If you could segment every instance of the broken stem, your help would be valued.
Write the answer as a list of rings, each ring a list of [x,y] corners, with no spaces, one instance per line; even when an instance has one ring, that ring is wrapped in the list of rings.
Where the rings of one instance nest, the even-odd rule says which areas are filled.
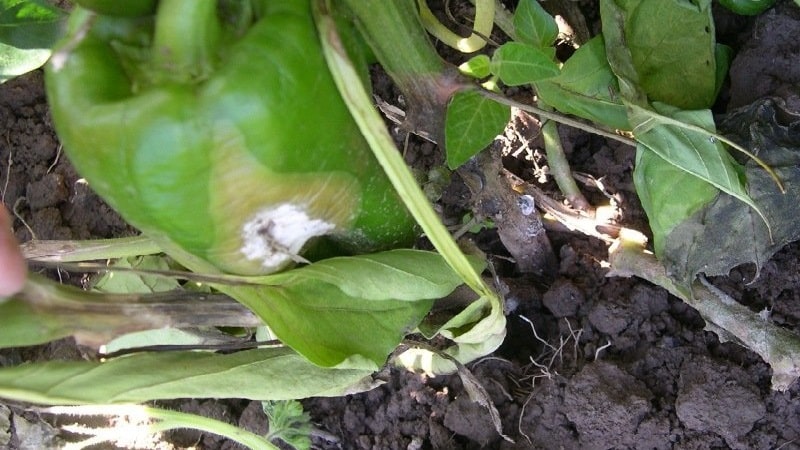
[[[152,239],[142,236],[111,239],[61,241],[57,240],[31,240],[21,245],[24,257],[29,260],[41,262],[55,262],[62,263],[123,258],[133,256],[151,255],[163,252],[160,248]]]
[[[701,281],[695,282],[691,287],[681,286],[668,276],[665,267],[657,261],[654,255],[645,252],[641,243],[622,235],[619,240],[610,248],[609,260],[612,269],[608,276],[636,276],[662,287],[697,310],[711,326],[725,331],[719,337],[724,340],[729,335],[758,355],[773,368],[772,389],[785,392],[800,375],[800,336],[778,326],[750,310],[707,282]]]
[[[84,291],[77,288],[58,284],[32,273],[22,292],[0,304],[0,314],[4,319],[4,325],[0,330],[0,348],[34,345],[73,335],[79,343],[96,347],[105,343],[112,338],[126,333],[164,327],[185,328],[213,326],[256,327],[263,323],[248,309],[227,296],[185,291],[174,291],[152,294],[108,294]]]

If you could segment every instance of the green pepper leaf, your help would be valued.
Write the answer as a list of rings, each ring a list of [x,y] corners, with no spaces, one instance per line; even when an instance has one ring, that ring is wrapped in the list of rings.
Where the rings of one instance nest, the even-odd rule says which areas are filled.
[[[800,223],[797,219],[797,199],[800,194],[800,139],[794,130],[800,123],[800,115],[790,112],[781,101],[767,99],[728,114],[720,123],[720,129],[735,137],[737,141],[753,149],[762,160],[775,170],[784,183],[787,191],[783,193],[778,189],[768,173],[750,159],[745,166],[748,182],[748,193],[764,212],[770,227],[748,207],[732,196],[722,194],[673,229],[665,241],[663,260],[669,272],[686,284],[695,278],[696,274],[702,272],[709,276],[727,275],[732,268],[742,264],[753,264],[757,271],[779,250],[788,243],[800,239]]]
[[[554,77],[559,74],[559,66],[554,62],[552,53],[533,46],[516,42],[507,42],[496,50],[492,57],[491,68],[492,72],[498,76],[503,83],[509,86],[518,86]]]
[[[94,283],[94,290],[107,293],[142,293],[165,292],[179,288],[179,283],[174,279],[161,276],[144,274],[124,270],[107,272]],[[114,261],[113,268],[155,271],[166,271],[171,270],[165,258],[161,256],[151,256],[130,257]]]
[[[262,285],[221,285],[215,286],[246,305],[264,320],[282,341],[318,365],[377,369],[405,335],[414,329],[431,308],[433,300],[445,296],[462,283],[458,276],[451,270],[442,257],[435,253],[412,250],[396,250],[376,254],[327,259],[302,268],[264,277],[254,278]]]
[[[675,227],[687,220],[695,212],[713,200],[719,192],[714,186],[690,173],[677,167],[640,144],[637,148],[634,177],[637,194],[648,217],[649,225],[653,234],[655,255],[660,258],[663,256],[667,238]]]
[[[59,9],[42,1],[18,0],[0,0],[0,83],[33,70],[43,65],[50,56],[52,46],[61,35],[65,26],[66,14]]]
[[[408,301],[440,298],[448,295],[460,282],[438,253],[408,249],[398,249],[389,251],[359,256],[330,258],[298,269],[271,275],[260,277],[264,284],[283,287],[296,283],[309,281],[326,283],[335,286],[348,296],[372,300],[381,300],[394,299]],[[479,262],[472,260],[474,268],[481,267]]]
[[[710,107],[714,102],[716,91],[716,67],[714,25],[711,13],[711,0],[603,0],[600,5],[606,46],[611,64],[618,76],[625,78],[639,86],[651,101],[659,101],[684,109],[701,109]],[[625,68],[620,63],[620,54],[628,53],[632,67]],[[632,69],[637,74],[635,78],[631,73]]]
[[[448,167],[452,169],[458,168],[476,154],[487,147],[503,130],[510,119],[511,112],[509,107],[498,103],[487,98],[474,91],[462,91],[455,94],[448,105],[445,124],[445,143]]]
[[[734,54],[733,49],[727,45],[717,44],[715,47],[715,59],[716,63],[715,82],[716,87],[715,89],[714,98],[716,98],[721,90],[727,76]]]
[[[63,28],[67,16],[65,12],[43,1],[19,0],[0,0],[0,42],[21,49],[50,49],[63,33]]]
[[[0,398],[44,404],[139,403],[158,399],[191,398],[242,398],[254,400],[281,400],[298,399],[313,396],[337,396],[369,389],[374,386],[369,370],[320,368],[288,348],[268,348],[251,350],[223,355],[205,352],[168,352],[135,354],[102,362],[74,361],[57,361],[27,364],[0,369]]]
[[[619,86],[607,60],[603,36],[597,36],[579,48],[564,64],[558,76],[535,83],[536,91],[540,98],[549,105],[564,113],[571,114],[618,129],[630,130],[626,108],[618,94]]]
[[[542,48],[551,46],[555,41],[558,35],[558,27],[554,18],[546,12],[537,0],[521,0],[515,10],[513,19],[516,37],[519,42]]]
[[[274,443],[277,439],[288,444],[295,450],[309,450],[311,447],[311,440],[310,436],[313,429],[312,421],[309,413],[303,410],[303,406],[298,400],[284,400],[280,401],[267,401],[262,403],[263,410],[268,417],[269,425],[269,431],[267,438]]]
[[[491,61],[488,55],[481,54],[473,57],[459,66],[459,71],[465,75],[478,79],[485,78],[491,74],[491,70],[490,65]]]
[[[707,182],[747,204],[763,216],[758,207],[747,194],[743,170],[727,152],[722,144],[707,133],[716,130],[710,110],[682,111],[668,105],[654,103],[655,111],[631,105],[631,122],[642,124],[633,130],[637,140],[643,146],[677,167]]]

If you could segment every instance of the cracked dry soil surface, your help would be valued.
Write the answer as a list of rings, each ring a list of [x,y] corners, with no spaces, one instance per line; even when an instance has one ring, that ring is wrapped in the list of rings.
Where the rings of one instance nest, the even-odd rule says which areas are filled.
[[[723,343],[705,327],[698,313],[660,288],[638,279],[608,278],[601,264],[608,252],[604,243],[576,234],[550,231],[549,237],[559,262],[553,276],[521,276],[513,274],[495,232],[483,231],[474,239],[494,260],[503,280],[509,287],[509,337],[495,355],[468,365],[500,412],[504,433],[515,442],[504,441],[494,430],[486,411],[469,399],[458,376],[432,377],[392,369],[385,384],[369,392],[340,398],[313,398],[303,402],[320,431],[313,436],[316,449],[553,449],[800,449],[800,385],[781,393],[770,390],[770,369],[754,353],[733,343]],[[5,206],[16,213],[14,228],[18,239],[85,239],[130,235],[135,233],[81,181],[61,152],[50,122],[40,72],[0,85],[0,119],[5,133],[0,142],[0,195]],[[781,95],[798,110],[798,76],[800,49],[792,37],[800,34],[800,12],[785,0],[776,9],[753,21],[720,13],[718,35],[740,52],[731,69],[731,83],[724,97],[735,107],[768,95]],[[752,270],[744,267],[713,281],[733,297],[756,311],[769,308],[772,321],[800,333],[800,245],[793,243],[778,253],[763,267],[760,278],[750,284]],[[599,176],[622,204],[624,225],[642,230],[647,224],[630,182],[634,149],[593,136],[561,128],[573,170]],[[57,422],[25,411],[21,404],[0,405],[0,448],[25,449],[54,447],[68,437],[58,431]],[[257,402],[195,399],[168,403],[172,407],[213,417],[264,433],[267,421]],[[37,347],[0,351],[0,366],[44,359],[81,358],[81,351],[68,340]],[[168,435],[158,448],[233,449],[236,445],[208,434],[183,432]],[[466,190],[456,175],[442,196],[443,210],[455,221],[465,212]],[[441,157],[430,144],[413,140],[406,157],[415,167],[435,164]],[[49,274],[79,285],[81,280],[64,273]],[[586,192],[594,202],[604,200],[599,193]],[[530,167],[520,171],[531,179]]]

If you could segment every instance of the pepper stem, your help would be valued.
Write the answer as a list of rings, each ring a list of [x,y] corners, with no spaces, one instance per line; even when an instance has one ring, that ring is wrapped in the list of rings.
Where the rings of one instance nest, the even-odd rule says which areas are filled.
[[[437,142],[444,142],[444,125],[443,120],[447,103],[454,93],[465,87],[466,82],[461,79],[456,68],[446,63],[435,51],[420,20],[419,14],[414,0],[343,0],[347,7],[357,18],[356,23],[368,42],[380,63],[405,96],[409,107],[406,117],[406,126],[412,130],[422,128],[430,132]]]
[[[212,71],[215,54],[221,35],[221,26],[217,13],[217,2],[213,0],[161,0],[158,7],[153,46],[153,58],[156,68],[162,71],[167,78],[183,82],[205,78]]]

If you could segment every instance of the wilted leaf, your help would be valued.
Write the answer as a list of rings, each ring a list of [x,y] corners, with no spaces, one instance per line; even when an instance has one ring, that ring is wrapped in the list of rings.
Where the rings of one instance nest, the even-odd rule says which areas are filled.
[[[419,330],[425,335],[430,337],[439,334],[456,344],[443,351],[460,362],[469,362],[493,352],[502,344],[506,335],[506,321],[502,306],[495,303],[487,297],[480,297],[443,323],[422,323]],[[446,374],[454,372],[457,368],[453,361],[427,349],[421,348],[412,348],[399,355],[397,359],[398,363],[407,368],[434,374]]]
[[[359,386],[368,387],[362,383],[371,376],[371,371],[350,369],[327,369],[316,366],[298,354],[286,348],[249,350],[225,355],[203,352],[164,352],[135,354],[102,362],[74,361],[57,361],[27,364],[0,369],[0,398],[43,404],[139,403],[157,399],[192,398],[241,398],[255,400],[281,400],[298,399],[314,396],[338,396],[351,392],[351,388]]]
[[[781,193],[769,175],[752,161],[748,161],[745,167],[748,183],[748,194],[763,212],[771,227],[772,237],[763,220],[750,208],[729,195],[721,194],[710,204],[676,227],[666,240],[663,262],[674,276],[685,282],[693,280],[696,274],[702,272],[710,276],[727,274],[732,268],[749,262],[760,268],[772,255],[786,244],[800,238],[800,223],[797,219],[799,206],[797,200],[800,196],[800,116],[786,112],[780,103],[773,100],[766,100],[730,113],[720,125],[721,129],[734,136],[736,141],[749,148],[775,170],[786,186],[787,193]]]
[[[476,154],[487,147],[497,136],[502,133],[511,116],[510,108],[487,98],[474,91],[464,91],[454,94],[447,109],[445,127],[445,144],[447,155],[447,165],[452,169],[458,168]]]
[[[539,48],[517,42],[507,42],[494,52],[492,57],[491,66],[492,72],[498,76],[503,83],[509,86],[518,86],[554,77],[559,74],[559,67],[553,60],[553,55]]]
[[[647,215],[649,225],[653,234],[655,254],[660,258],[663,256],[665,239],[674,228],[716,197],[719,191],[707,182],[677,167],[640,144],[637,148],[636,161],[633,175],[637,194]]]
[[[740,166],[727,152],[723,145],[707,133],[716,130],[710,110],[682,111],[668,105],[655,103],[652,110],[631,105],[629,115],[632,124],[637,124],[634,130],[637,142],[673,165],[711,184],[715,187],[735,197],[760,214],[759,207],[747,194],[744,175]]]

